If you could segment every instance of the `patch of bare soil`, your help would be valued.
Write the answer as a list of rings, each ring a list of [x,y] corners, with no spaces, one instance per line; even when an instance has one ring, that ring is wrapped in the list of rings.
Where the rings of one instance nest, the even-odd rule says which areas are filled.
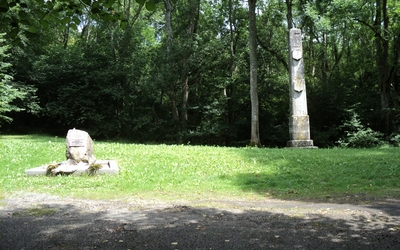
[[[182,201],[173,203],[151,200],[132,199],[107,201],[66,198],[34,193],[17,193],[2,200],[0,213],[0,249],[266,249],[270,248],[281,249],[397,249],[400,244],[400,200],[392,197],[371,199],[371,197],[354,201],[346,203],[345,197],[340,202],[327,199],[326,201],[295,201],[267,199],[262,201],[220,200],[200,200],[188,202]]]

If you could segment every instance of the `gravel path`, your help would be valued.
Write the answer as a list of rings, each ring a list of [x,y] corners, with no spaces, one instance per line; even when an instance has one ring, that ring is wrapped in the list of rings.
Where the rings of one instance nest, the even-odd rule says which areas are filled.
[[[105,201],[64,198],[34,193],[19,193],[1,200],[0,216],[0,250],[41,249],[375,249],[400,249],[400,199],[383,199],[368,205],[359,205],[271,200],[260,202],[230,201],[200,201],[188,203],[173,204],[135,199],[123,201]]]

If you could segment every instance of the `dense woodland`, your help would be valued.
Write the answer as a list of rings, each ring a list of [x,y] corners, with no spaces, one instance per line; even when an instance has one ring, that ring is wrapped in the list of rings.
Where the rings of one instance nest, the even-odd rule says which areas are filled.
[[[302,29],[306,84],[311,137],[317,147],[377,145],[384,141],[394,143],[400,142],[400,0],[187,0],[94,0],[0,0],[0,132],[5,133],[19,133],[36,132],[64,136],[67,130],[74,127],[88,131],[94,139],[123,139],[140,142],[173,143],[238,146],[248,145],[255,132],[260,141],[252,144],[273,147],[285,146],[289,136],[288,122],[289,110],[288,31],[292,26]],[[254,123],[259,127],[253,131]]]

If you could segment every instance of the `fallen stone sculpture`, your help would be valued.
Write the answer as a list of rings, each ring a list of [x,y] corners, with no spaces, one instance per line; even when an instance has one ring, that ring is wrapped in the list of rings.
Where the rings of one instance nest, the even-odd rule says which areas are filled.
[[[116,160],[97,160],[93,167],[86,164],[80,164],[74,165],[68,164],[65,160],[64,162],[47,165],[42,166],[26,170],[25,173],[28,176],[49,175],[47,176],[66,175],[80,175],[84,174],[91,175],[97,175],[106,174],[111,175],[118,174],[119,170]]]
[[[118,166],[115,160],[96,160],[94,153],[94,145],[93,141],[87,132],[82,130],[78,130],[74,128],[68,131],[66,139],[66,161],[51,164],[26,170],[25,174],[29,176],[44,175],[52,176],[59,175],[68,175],[75,174],[73,175],[86,174],[90,175],[99,174],[117,174],[119,171]]]

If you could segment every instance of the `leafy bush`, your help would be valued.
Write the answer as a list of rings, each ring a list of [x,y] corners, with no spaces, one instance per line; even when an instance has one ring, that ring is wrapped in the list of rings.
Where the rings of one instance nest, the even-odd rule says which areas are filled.
[[[14,101],[20,99],[24,99],[26,93],[20,89],[15,86],[14,79],[12,75],[10,75],[10,68],[12,67],[11,63],[7,62],[7,58],[11,56],[8,52],[9,46],[4,45],[5,39],[3,39],[4,34],[0,34],[0,124],[4,122],[11,122],[13,119],[6,114],[12,111],[20,111],[24,109],[16,105],[15,105]]]
[[[358,114],[353,111],[349,111],[351,112],[351,118],[347,121],[344,122],[341,128],[345,129],[346,135],[338,140],[339,146],[344,147],[363,148],[367,148],[376,147],[384,144],[383,139],[382,141],[383,134],[379,132],[375,131],[368,127],[365,127],[361,122]]]
[[[400,144],[400,133],[392,133],[389,138],[390,143],[394,145],[395,146],[399,146]]]

